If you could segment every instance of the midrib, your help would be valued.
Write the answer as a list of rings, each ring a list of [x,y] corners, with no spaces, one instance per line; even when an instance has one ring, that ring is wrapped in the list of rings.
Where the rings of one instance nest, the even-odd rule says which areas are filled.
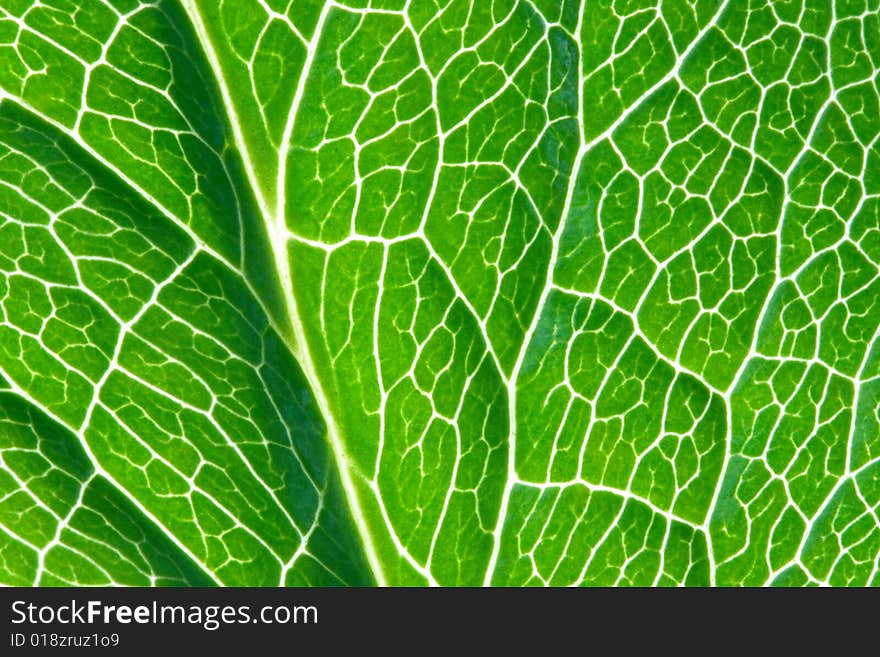
[[[256,198],[268,235],[285,305],[288,325],[279,333],[301,368],[307,380],[326,426],[327,437],[348,505],[369,565],[377,583],[381,586],[388,585],[353,479],[351,462],[315,366],[295,297],[287,255],[287,241],[285,184],[287,157],[296,116],[323,27],[332,5],[325,3],[312,37],[291,106],[280,147],[274,204],[266,197],[258,178],[256,169],[241,128],[230,91],[201,15],[194,0],[180,0],[189,17],[220,91],[225,112],[232,130],[234,142],[241,158],[248,182]]]

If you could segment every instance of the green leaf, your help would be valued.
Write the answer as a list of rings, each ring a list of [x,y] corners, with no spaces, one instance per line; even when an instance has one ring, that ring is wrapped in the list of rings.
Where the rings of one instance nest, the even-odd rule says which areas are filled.
[[[0,582],[9,584],[700,585],[880,584],[880,80],[879,2],[793,2],[502,0],[405,1],[113,0],[75,8],[66,0],[0,0]]]

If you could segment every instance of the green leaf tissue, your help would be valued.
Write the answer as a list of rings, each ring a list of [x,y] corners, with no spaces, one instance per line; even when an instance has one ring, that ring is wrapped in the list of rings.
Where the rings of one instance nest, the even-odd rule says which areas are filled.
[[[8,585],[709,586],[880,585],[880,0],[0,0],[0,583]]]

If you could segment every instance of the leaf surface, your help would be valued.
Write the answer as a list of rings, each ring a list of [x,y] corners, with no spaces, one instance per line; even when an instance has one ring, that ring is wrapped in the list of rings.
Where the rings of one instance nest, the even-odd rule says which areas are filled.
[[[529,0],[428,2],[276,0],[107,1],[71,11],[65,1],[0,2],[0,576],[7,583],[230,584],[650,585],[879,584],[880,536],[880,9],[875,2],[592,2]]]

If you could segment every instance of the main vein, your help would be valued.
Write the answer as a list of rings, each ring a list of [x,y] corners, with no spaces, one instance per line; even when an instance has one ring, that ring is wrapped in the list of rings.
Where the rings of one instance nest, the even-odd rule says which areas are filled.
[[[292,274],[287,252],[286,193],[287,157],[300,104],[325,24],[333,3],[325,3],[311,38],[307,45],[308,50],[289,112],[278,154],[278,173],[274,199],[267,199],[258,181],[257,166],[249,151],[235,108],[234,101],[216,53],[195,0],[180,0],[192,23],[211,70],[217,82],[236,147],[241,157],[248,181],[256,198],[268,234],[275,266],[282,290],[288,322],[282,337],[304,373],[326,425],[327,437],[351,513],[372,572],[379,586],[388,584],[372,538],[353,479],[351,463],[312,357],[294,293]]]

